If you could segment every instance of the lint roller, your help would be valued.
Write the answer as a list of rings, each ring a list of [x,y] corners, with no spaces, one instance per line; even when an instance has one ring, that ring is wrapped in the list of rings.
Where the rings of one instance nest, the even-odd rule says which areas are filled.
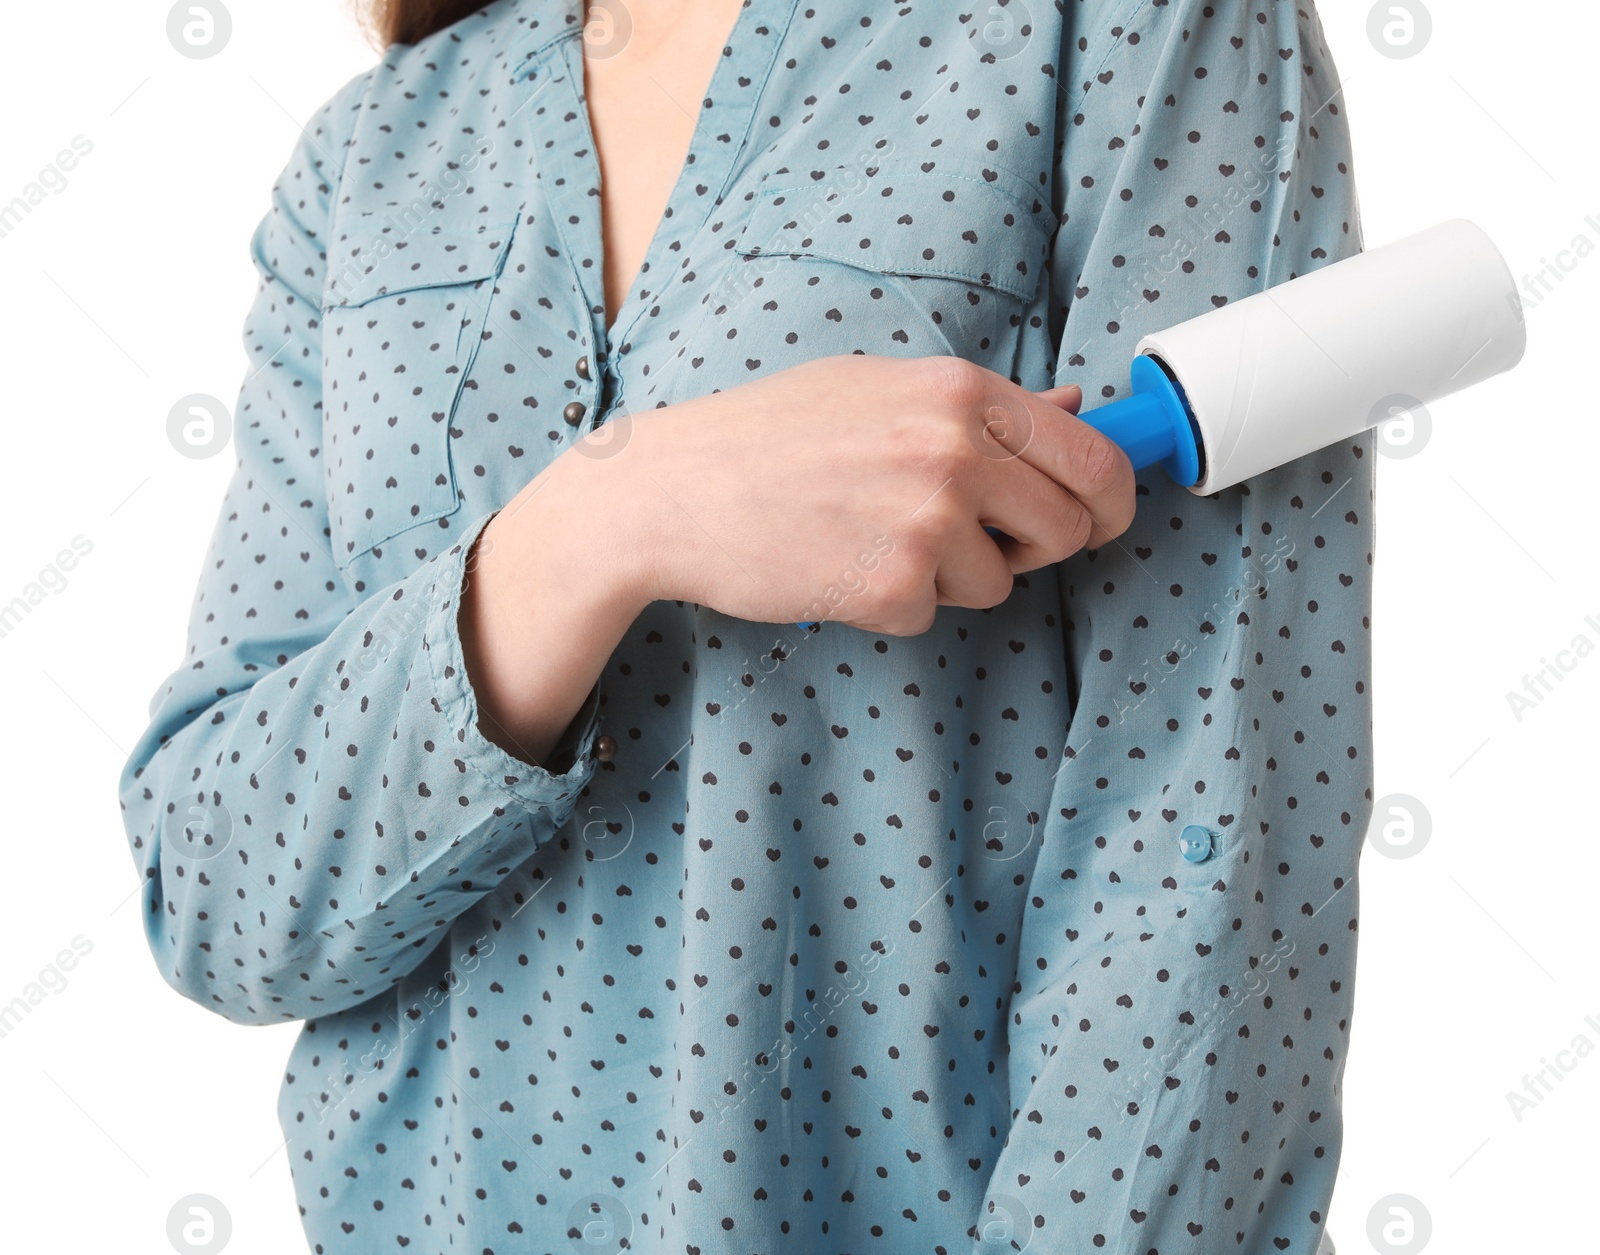
[[[1367,430],[1405,410],[1436,401],[1510,370],[1521,360],[1527,343],[1523,310],[1509,266],[1485,231],[1459,218],[1304,275],[1139,340],[1131,370],[1132,396],[1078,416],[1124,449],[1136,471],[1159,464],[1169,477],[1198,495],[1212,494]]]
[[[1523,358],[1527,333],[1515,282],[1503,256],[1482,229],[1467,220],[1452,220],[1386,246],[1354,256],[1139,340],[1132,370],[1133,396],[1079,416],[1124,449],[1136,470],[1157,464],[1175,481],[1200,496],[1214,493],[1376,426],[1401,411],[1436,401],[1509,370]]]

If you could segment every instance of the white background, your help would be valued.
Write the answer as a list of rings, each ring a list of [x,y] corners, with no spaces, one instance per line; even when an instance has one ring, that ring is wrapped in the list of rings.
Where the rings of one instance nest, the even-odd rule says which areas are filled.
[[[0,203],[12,198],[80,134],[94,146],[55,192],[0,243],[10,541],[0,552],[0,604],[18,594],[78,535],[93,550],[0,646],[6,708],[3,799],[9,884],[0,955],[0,1005],[21,994],[76,936],[93,949],[0,1045],[10,1157],[5,1249],[167,1252],[168,1209],[193,1192],[221,1199],[233,1218],[232,1252],[304,1250],[274,1111],[280,1072],[296,1027],[238,1028],[169,992],[146,951],[114,784],[158,683],[181,659],[183,625],[232,452],[199,462],[179,456],[166,440],[167,411],[187,393],[234,399],[245,367],[239,331],[255,286],[246,246],[302,120],[373,58],[339,0],[228,0],[234,27],[227,49],[208,61],[181,58],[166,41],[167,2],[93,0],[7,6]],[[1582,379],[1595,368],[1600,256],[1583,260],[1528,315],[1531,348],[1518,372],[1432,407],[1433,436],[1417,456],[1381,461],[1376,618],[1377,794],[1415,797],[1432,821],[1427,844],[1403,860],[1369,844],[1362,861],[1360,974],[1346,1091],[1347,1145],[1330,1227],[1340,1252],[1407,1249],[1368,1242],[1368,1214],[1386,1195],[1406,1194],[1428,1211],[1435,1252],[1593,1250],[1594,1131],[1600,1116],[1600,983],[1594,976],[1600,826],[1595,817],[1597,650],[1519,721],[1506,697],[1581,634],[1600,647],[1600,588],[1594,555],[1598,408]],[[1382,56],[1368,39],[1366,0],[1324,0],[1323,22],[1346,88],[1369,248],[1453,216],[1474,217],[1501,244],[1518,276],[1535,273],[1581,236],[1600,247],[1600,181],[1594,166],[1595,5],[1509,6],[1478,0],[1434,0],[1432,42],[1410,60]],[[1516,1116],[1506,1095],[1549,1062],[1553,1093]],[[1596,1053],[1559,1055],[1582,1035]],[[1401,821],[1385,803],[1378,824]]]

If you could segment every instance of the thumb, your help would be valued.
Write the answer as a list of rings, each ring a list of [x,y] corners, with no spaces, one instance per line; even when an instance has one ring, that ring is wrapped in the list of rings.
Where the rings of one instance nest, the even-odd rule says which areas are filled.
[[[1036,394],[1044,400],[1076,415],[1079,411],[1083,400],[1082,388],[1075,383],[1039,392]]]

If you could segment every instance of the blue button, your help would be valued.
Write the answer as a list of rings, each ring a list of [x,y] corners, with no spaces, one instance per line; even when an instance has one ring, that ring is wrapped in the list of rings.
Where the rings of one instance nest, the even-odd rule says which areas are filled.
[[[1207,828],[1197,825],[1188,825],[1180,833],[1180,848],[1183,858],[1192,863],[1200,863],[1206,861],[1213,853],[1213,835]]]

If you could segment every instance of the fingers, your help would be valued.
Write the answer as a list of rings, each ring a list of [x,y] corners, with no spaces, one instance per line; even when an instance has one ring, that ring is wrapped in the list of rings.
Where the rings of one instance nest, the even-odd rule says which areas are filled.
[[[1062,561],[1084,549],[1094,547],[1095,523],[1084,507],[1069,494],[1058,489],[1059,496],[1050,513],[1032,526],[1015,523],[994,523],[1004,534],[991,539],[1013,573],[1025,573]]]
[[[1096,522],[1082,502],[1053,479],[1016,458],[988,466],[979,507],[979,523],[1000,529],[1004,536],[996,538],[1000,553],[1014,574],[1034,570],[1068,558],[1088,545],[1095,532]]]
[[[935,588],[938,604],[983,609],[998,605],[1009,597],[1013,587],[1013,568],[995,540],[978,525],[958,529],[948,537],[935,578]]]
[[[1134,516],[1135,475],[1127,457],[1116,444],[1075,416],[1083,396],[1076,384],[1035,394],[990,373],[980,407],[986,451],[991,448],[992,483],[1014,487],[1029,470],[1042,475],[1069,493],[1092,517],[1088,547],[1100,546],[1126,530]],[[996,501],[1004,503],[1005,492],[998,487],[993,490]]]
[[[918,504],[906,519],[895,557],[851,621],[867,629],[909,636],[928,629],[938,605],[988,609],[1009,598],[1016,574],[1045,567],[1118,536],[1134,518],[1135,473],[1122,449],[1076,417],[1084,395],[1079,385],[1066,385],[1033,394],[999,375],[958,358],[934,358],[905,364],[905,418],[886,425],[886,463],[916,486]]]
[[[1081,385],[1069,384],[1034,394],[1048,403],[1075,414],[1080,412],[1083,395]]]

